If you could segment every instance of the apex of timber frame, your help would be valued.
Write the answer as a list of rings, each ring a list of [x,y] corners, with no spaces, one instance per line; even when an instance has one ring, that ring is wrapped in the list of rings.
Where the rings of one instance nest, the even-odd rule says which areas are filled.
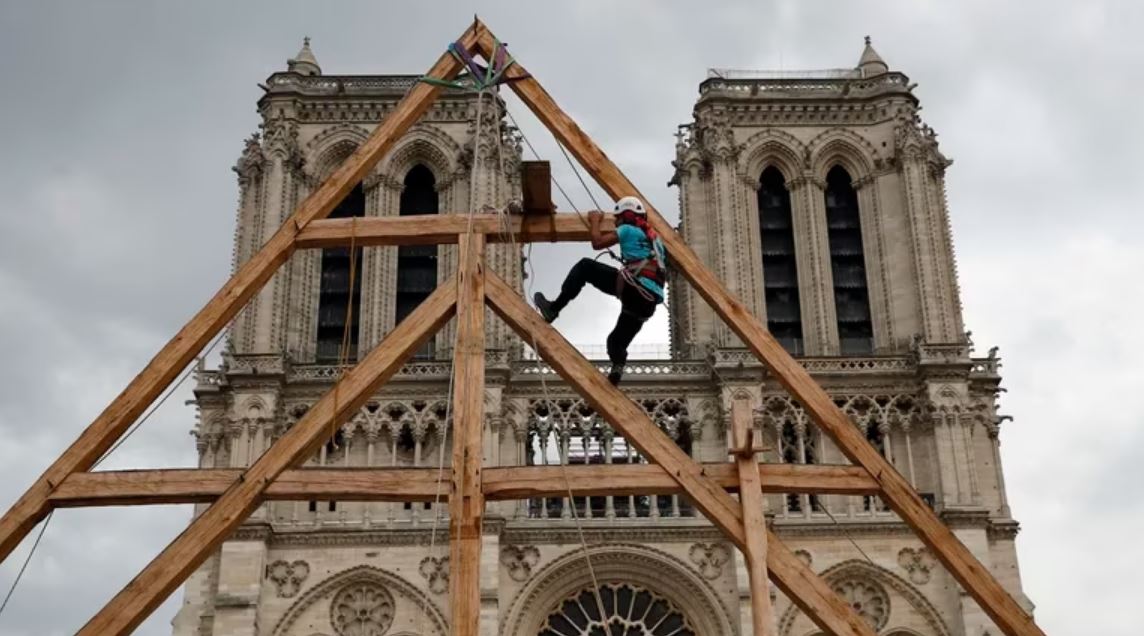
[[[820,627],[829,633],[874,636],[869,626],[769,530],[756,510],[759,493],[785,478],[794,490],[825,492],[878,492],[1008,636],[1042,635],[1030,617],[924,503],[905,479],[870,445],[824,391],[706,267],[656,210],[647,204],[649,221],[661,236],[675,266],[856,466],[775,471],[743,452],[731,472],[713,470],[696,463],[651,422],[646,413],[612,385],[510,287],[484,266],[484,246],[503,231],[496,217],[449,215],[403,220],[358,220],[355,225],[323,220],[429,107],[442,88],[419,82],[355,152],[297,208],[292,217],[230,279],[0,519],[0,559],[6,558],[27,533],[55,507],[93,503],[144,503],[213,500],[212,504],[78,632],[85,636],[127,635],[164,600],[264,499],[327,489],[358,493],[376,486],[375,499],[412,500],[425,495],[425,475],[404,477],[381,471],[295,469],[322,441],[330,426],[347,420],[449,317],[458,316],[453,404],[454,448],[448,496],[450,512],[452,633],[471,636],[478,634],[480,525],[485,499],[537,491],[536,476],[503,468],[483,474],[480,455],[484,359],[482,302],[525,338],[605,418],[659,468],[586,466],[597,474],[598,493],[624,493],[623,488],[665,488],[684,493],[743,552],[749,562],[756,635],[771,634],[765,578],[769,576]],[[252,465],[243,471],[159,471],[161,476],[90,473],[92,466],[297,249],[348,244],[353,239],[360,245],[460,243],[458,275],[441,286],[346,375]],[[511,88],[613,199],[632,194],[648,201],[518,62],[505,70]],[[585,229],[567,216],[513,219],[519,240],[584,240]],[[498,39],[477,19],[456,42],[486,59],[493,55]],[[461,62],[445,52],[425,75],[450,81],[461,71]],[[747,489],[741,503],[728,494],[728,484]],[[738,422],[748,416],[738,404]]]

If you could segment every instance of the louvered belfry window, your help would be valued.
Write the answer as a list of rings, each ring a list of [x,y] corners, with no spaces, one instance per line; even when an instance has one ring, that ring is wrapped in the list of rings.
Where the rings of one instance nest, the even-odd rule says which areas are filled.
[[[395,325],[406,317],[434,291],[438,283],[437,274],[438,249],[436,245],[402,245],[398,249],[395,313]],[[434,174],[425,166],[418,163],[407,173],[401,195],[399,212],[401,216],[439,213],[439,203]],[[432,357],[432,340],[415,354],[415,358],[424,359]]]
[[[351,253],[348,247],[322,249],[319,294],[316,358],[320,362],[338,362],[348,323],[348,342],[347,361],[353,361],[357,359],[358,328],[360,312],[362,269],[362,247],[355,248],[353,281],[351,285]],[[329,218],[363,217],[365,208],[365,198],[363,188],[359,183],[330,214]]]
[[[794,234],[792,219],[790,195],[783,176],[777,168],[770,166],[762,172],[758,194],[758,208],[761,239],[767,321],[767,328],[780,344],[792,355],[802,355],[804,351]]]
[[[840,347],[842,355],[869,354],[873,352],[873,333],[857,194],[852,184],[852,178],[842,166],[835,166],[828,173],[825,194],[825,207]]]

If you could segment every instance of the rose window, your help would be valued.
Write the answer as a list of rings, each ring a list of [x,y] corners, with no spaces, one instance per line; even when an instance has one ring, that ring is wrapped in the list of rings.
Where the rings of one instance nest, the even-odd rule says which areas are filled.
[[[562,601],[541,626],[538,636],[696,636],[696,632],[684,614],[666,599],[640,587],[627,584],[604,584],[599,589],[600,599],[589,589],[583,590]],[[600,610],[601,602],[603,606],[603,616]]]
[[[338,636],[382,636],[389,628],[393,622],[395,605],[392,596],[382,587],[374,583],[361,582],[348,585],[336,594],[331,604],[331,623]]]
[[[850,604],[854,611],[858,614],[876,631],[882,629],[887,623],[889,616],[889,601],[887,595],[881,587],[871,581],[859,579],[845,579],[834,584],[833,589],[839,596]]]

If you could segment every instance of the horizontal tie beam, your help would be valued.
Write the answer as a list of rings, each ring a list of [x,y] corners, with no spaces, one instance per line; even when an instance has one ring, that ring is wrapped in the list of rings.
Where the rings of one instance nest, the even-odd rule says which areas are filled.
[[[368,217],[329,219],[313,221],[299,231],[295,239],[295,248],[321,248],[354,245],[363,246],[457,244],[459,234],[465,234],[471,221],[475,233],[486,234],[486,241],[491,243],[564,242],[582,242],[590,239],[586,217],[573,213],[525,216],[493,214],[450,214],[446,213],[387,217]],[[614,220],[605,215],[600,228],[605,231],[614,229]]]
[[[50,499],[54,507],[72,507],[202,503],[214,501],[242,475],[240,469],[172,469],[107,471],[73,474],[60,484]],[[435,468],[306,468],[287,470],[267,487],[264,500],[316,500],[432,502],[437,498],[439,471]],[[862,468],[852,466],[760,463],[759,468],[763,493],[794,493],[866,495],[877,494],[877,484]],[[618,465],[567,466],[577,496],[673,495],[683,493],[677,482],[658,465]],[[567,492],[560,466],[485,467],[482,491],[488,500],[506,500],[566,496]],[[738,492],[739,479],[735,463],[711,463],[703,465],[704,473],[729,492]],[[441,501],[446,501],[448,488],[439,490]]]

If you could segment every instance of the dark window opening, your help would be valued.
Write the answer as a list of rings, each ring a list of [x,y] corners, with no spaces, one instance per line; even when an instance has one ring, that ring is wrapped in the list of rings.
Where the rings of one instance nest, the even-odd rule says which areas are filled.
[[[800,449],[800,436],[795,424],[789,421],[782,424],[780,441],[782,452],[782,462],[789,464],[819,464],[816,441],[814,436],[808,429],[801,437],[802,445]],[[792,512],[803,512],[802,494],[792,493],[786,495],[787,511]],[[818,495],[810,494],[807,499],[812,511],[819,512],[823,510]]]
[[[778,169],[772,166],[762,172],[758,194],[758,209],[761,238],[767,324],[767,328],[780,344],[793,355],[800,355],[804,352],[794,235],[789,191],[786,187],[784,177]]]
[[[885,434],[879,426],[875,425],[867,425],[866,432],[866,439],[879,453],[885,456]],[[879,496],[865,495],[863,498],[863,507],[865,511],[884,511],[889,509]]]
[[[405,318],[433,292],[437,285],[437,263],[438,251],[436,245],[422,246],[399,246],[398,253],[395,310],[395,326]],[[439,203],[434,174],[425,166],[418,163],[407,173],[401,195],[399,212],[401,216],[439,213]],[[432,339],[415,354],[414,359],[427,359],[433,356]]]
[[[349,247],[325,248],[322,252],[319,294],[316,359],[320,362],[332,363],[340,361],[344,338],[347,346],[346,361],[355,361],[357,357],[358,331],[360,316],[362,257],[362,248],[356,248],[352,256]],[[364,216],[365,198],[362,187],[359,183],[331,213],[329,218],[347,218]],[[351,263],[353,267],[353,280],[351,285]]]
[[[842,166],[836,166],[828,172],[825,199],[826,215],[840,347],[843,355],[868,354],[873,353],[873,335],[857,194],[853,187],[851,177]]]

